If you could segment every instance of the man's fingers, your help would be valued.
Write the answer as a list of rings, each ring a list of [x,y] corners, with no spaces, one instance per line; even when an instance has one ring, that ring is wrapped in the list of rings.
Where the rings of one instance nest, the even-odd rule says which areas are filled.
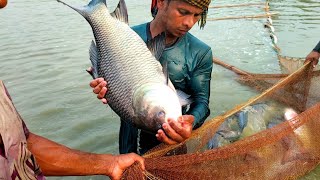
[[[166,135],[163,130],[160,129],[156,135],[157,139],[160,141],[166,143],[164,144],[174,145],[172,144],[177,144],[177,142],[172,140],[173,139],[169,139]]]
[[[312,61],[313,60],[307,57],[304,62],[303,64],[307,64],[307,63]]]
[[[317,67],[316,66],[318,63],[319,59],[315,59],[314,61],[313,59],[313,67]]]
[[[129,162],[131,163],[128,164],[134,164],[131,162],[133,161],[134,162],[138,162],[141,166],[142,170],[145,170],[145,160],[142,156],[138,155],[135,153],[129,153],[126,155],[123,156],[128,156],[130,157],[132,161]],[[130,158],[125,158],[128,159]]]
[[[102,97],[101,98],[99,94],[102,89],[103,88],[99,86],[95,86],[97,87],[94,87],[93,91],[96,95],[97,94],[99,95],[97,96],[100,100]]]
[[[315,66],[316,68],[316,64],[317,65],[319,60],[315,58],[308,58],[310,59],[306,59],[304,62],[304,64],[309,63],[307,62],[311,62],[314,68]]]
[[[100,84],[95,87],[94,87],[93,91],[96,95],[97,93],[99,98],[100,96],[99,100],[100,99],[104,97],[107,90],[106,86],[106,82],[104,81],[103,80]]]
[[[97,95],[98,99],[100,99],[104,98],[107,91],[107,89],[104,85],[101,89],[100,86],[101,88],[100,84],[98,88],[97,87],[98,91],[97,93],[99,94]],[[95,87],[94,92],[95,94],[96,92],[95,93],[96,88]]]
[[[179,120],[180,118],[178,120],[178,122],[174,121],[169,121],[169,124],[172,129],[173,132],[165,132],[171,137],[175,140],[179,142],[181,142],[185,139],[189,137],[189,134],[186,128],[191,127],[190,124],[188,127],[189,122],[184,122],[181,120]],[[192,123],[191,124],[192,126]]]
[[[162,125],[164,126],[162,126],[166,134],[167,135],[173,140],[177,142],[182,142],[184,139],[180,134],[183,129],[182,128],[179,124],[178,122],[170,120],[168,120],[169,122],[169,124],[165,123]]]
[[[106,87],[101,88],[103,89],[98,88],[96,89],[100,89],[96,91],[98,91],[97,93],[96,92],[95,91],[94,89],[94,94],[95,92],[96,94],[99,93],[98,94],[97,97],[97,98],[103,100],[101,99],[105,99],[105,96],[107,89]]]
[[[145,170],[145,162],[144,158],[134,153],[129,153],[133,155],[131,156],[134,156],[134,160],[140,163],[142,170]]]
[[[193,124],[194,120],[194,116],[192,115],[184,115],[183,118],[181,117],[177,120],[181,121],[180,120],[184,122],[184,123],[188,123]]]
[[[89,82],[91,83],[90,84],[89,83],[90,87],[94,88],[98,85],[103,81],[103,78],[99,78],[95,79]]]

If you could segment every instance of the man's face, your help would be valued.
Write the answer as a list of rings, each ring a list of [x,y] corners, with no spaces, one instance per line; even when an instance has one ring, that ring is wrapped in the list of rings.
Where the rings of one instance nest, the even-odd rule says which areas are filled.
[[[169,4],[167,0],[165,0],[161,15],[166,25],[167,32],[172,35],[178,37],[180,37],[187,33],[200,18],[203,11],[201,8],[198,8],[189,4],[189,3],[179,0],[171,0]]]

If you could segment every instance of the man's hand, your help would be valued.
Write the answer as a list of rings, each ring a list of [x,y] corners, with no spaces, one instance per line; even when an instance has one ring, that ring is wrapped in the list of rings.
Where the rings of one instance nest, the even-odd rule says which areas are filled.
[[[144,158],[134,153],[129,153],[131,154],[124,154],[116,156],[115,157],[114,163],[113,166],[113,170],[112,170],[110,175],[108,176],[113,180],[118,180],[121,178],[122,174],[125,170],[125,169],[129,167],[136,162],[139,162],[141,166],[142,170],[145,170]]]
[[[102,154],[98,154],[86,152],[81,151],[69,148],[63,145],[37,135],[30,132],[27,141],[27,147],[30,152],[36,157],[41,160],[38,162],[45,176],[79,176],[100,175],[104,175],[108,176],[112,179],[119,180],[124,170],[136,162],[139,162],[143,171],[145,169],[144,158],[133,153],[129,154],[120,155]],[[60,156],[55,156],[58,152]]]
[[[96,95],[97,93],[97,98],[101,100],[104,104],[107,104],[107,99],[106,101],[105,95],[107,91],[107,86],[106,88],[107,82],[102,78],[98,78],[93,80],[90,82],[90,87],[94,88],[93,89],[93,91]]]
[[[320,53],[315,51],[311,51],[307,56],[305,62],[303,63],[306,63],[310,61],[311,62],[312,62],[314,68],[316,65],[317,65],[320,57]]]
[[[158,130],[158,132],[156,135],[156,136],[158,140],[167,144],[176,144],[181,142],[185,140],[191,136],[191,134],[193,126],[194,116],[190,115],[184,115],[180,117],[179,116],[178,121],[174,121],[173,119],[168,119],[168,123],[165,123],[162,125],[163,129]]]

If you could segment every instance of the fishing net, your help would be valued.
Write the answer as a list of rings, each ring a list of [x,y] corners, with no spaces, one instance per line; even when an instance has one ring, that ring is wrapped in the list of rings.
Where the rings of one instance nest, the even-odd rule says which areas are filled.
[[[123,179],[207,179],[288,179],[296,179],[313,170],[320,162],[320,82],[320,72],[319,67],[313,68],[311,64],[303,64],[305,59],[281,56],[272,24],[267,22],[274,49],[277,53],[282,74],[262,74],[250,73],[224,63],[216,58],[213,61],[235,72],[238,76],[237,81],[258,91],[259,95],[210,120],[205,122],[202,126],[193,132],[191,137],[184,142],[176,145],[168,145],[162,144],[152,149],[145,154],[146,171],[142,171],[137,163],[127,169],[123,175]],[[270,9],[266,7],[266,12]]]
[[[313,69],[311,64],[302,65],[303,59],[286,65],[286,61],[293,61],[287,58],[279,56],[280,62],[287,74],[265,74],[239,73],[239,81],[260,91],[260,95],[252,99],[205,123],[199,129],[195,130],[190,138],[184,142],[176,145],[170,145],[161,144],[145,154],[146,162],[146,171],[142,172],[137,164],[131,167],[123,174],[123,179],[244,179],[294,179],[307,173],[316,167],[320,161],[320,102],[319,80],[320,76],[319,70]],[[298,115],[290,119],[285,119],[284,114],[288,108],[296,111]]]

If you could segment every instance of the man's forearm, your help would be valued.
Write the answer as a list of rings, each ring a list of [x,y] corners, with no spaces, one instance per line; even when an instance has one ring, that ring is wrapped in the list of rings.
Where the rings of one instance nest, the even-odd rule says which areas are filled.
[[[93,175],[109,175],[112,173],[110,171],[112,168],[114,156],[110,155],[102,155],[90,153],[82,152],[75,150],[69,148],[63,145],[59,144],[40,136],[30,133],[27,140],[28,144],[28,148],[35,157],[41,169],[45,176],[70,176]]]

